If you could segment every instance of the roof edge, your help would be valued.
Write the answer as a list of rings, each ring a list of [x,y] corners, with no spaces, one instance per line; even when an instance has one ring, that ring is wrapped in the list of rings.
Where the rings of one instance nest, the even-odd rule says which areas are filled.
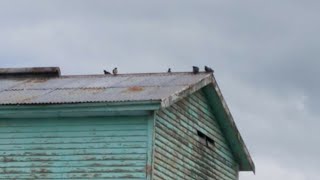
[[[42,77],[40,78],[47,77],[57,77],[61,76],[61,72],[59,67],[29,67],[27,68],[0,68],[0,78],[37,78]]]
[[[10,105],[0,106],[0,118],[8,118],[12,119],[17,118],[35,118],[58,117],[70,117],[95,116],[118,115],[143,115],[148,114],[148,112],[156,110],[160,108],[160,101],[139,101],[135,102],[122,102],[100,103],[89,103],[67,104],[60,104],[22,105]],[[16,110],[20,110],[18,114]]]
[[[255,174],[255,166],[253,161],[248,150],[240,133],[236,125],[232,115],[223,96],[215,78],[212,75],[212,79],[211,83],[204,88],[204,92],[209,99],[209,102],[213,112],[215,113],[217,120],[222,127],[225,131],[225,136],[226,136],[231,147],[230,147],[239,163],[239,171],[253,171]]]
[[[161,99],[161,107],[164,108],[171,106],[171,105],[189,95],[201,89],[211,83],[212,83],[213,75],[211,72],[204,77],[205,78],[199,79],[199,81],[194,84],[188,86],[167,97],[163,99]]]

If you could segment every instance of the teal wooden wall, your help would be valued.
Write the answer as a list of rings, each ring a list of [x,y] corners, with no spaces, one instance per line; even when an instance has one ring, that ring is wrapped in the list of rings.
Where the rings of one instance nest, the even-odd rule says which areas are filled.
[[[207,101],[203,92],[199,91],[175,104],[168,108],[156,112],[155,123],[154,161],[153,176],[155,180],[175,180],[179,179],[184,180],[202,180],[214,179],[221,180],[234,180],[238,179],[238,166],[234,159],[226,140],[209,107]],[[200,141],[197,131],[200,131],[213,140],[215,145],[213,148],[205,147]]]
[[[151,131],[148,123],[151,119],[146,116],[136,117],[133,116],[129,117],[80,118],[30,119],[0,119],[0,179],[119,179],[123,180],[128,179],[146,179],[147,174],[146,171],[147,162],[150,161],[150,147],[149,149]]]

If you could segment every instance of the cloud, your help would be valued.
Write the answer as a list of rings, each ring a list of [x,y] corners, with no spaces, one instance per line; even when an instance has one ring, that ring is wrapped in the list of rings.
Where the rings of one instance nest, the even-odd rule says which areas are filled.
[[[220,85],[223,85],[222,91],[225,95],[234,117],[243,136],[246,142],[251,145],[250,151],[256,156],[252,157],[257,159],[256,163],[257,169],[261,169],[262,173],[266,173],[264,158],[272,161],[283,168],[293,169],[297,172],[302,171],[302,174],[311,174],[317,171],[317,163],[320,159],[317,157],[320,147],[316,144],[319,134],[317,128],[320,124],[317,120],[319,118],[308,111],[305,105],[306,99],[306,95],[295,91],[288,91],[286,96],[279,96],[268,89],[256,87],[252,84],[248,84],[237,77],[224,77],[220,79]],[[277,178],[277,173],[272,175]],[[257,174],[260,180],[261,175]]]
[[[241,173],[240,175],[240,179],[252,180],[261,179],[266,180],[275,179],[279,179],[302,180],[309,180],[308,175],[300,171],[296,171],[295,169],[291,169],[287,167],[279,165],[278,162],[271,158],[260,158],[262,159],[257,159],[257,163],[262,165],[260,167],[261,171],[257,171],[257,173],[256,177],[248,173]]]

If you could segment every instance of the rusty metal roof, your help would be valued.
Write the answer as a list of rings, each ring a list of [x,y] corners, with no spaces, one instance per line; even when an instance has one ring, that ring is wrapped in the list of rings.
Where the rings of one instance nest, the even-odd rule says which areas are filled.
[[[164,103],[170,103],[178,94],[204,80],[212,77],[212,74],[204,73],[195,74],[191,73],[147,73],[143,74],[122,74],[114,76],[115,75],[83,75],[71,76],[49,77],[0,78],[0,105],[36,104],[59,104],[95,102],[112,102],[135,101],[161,101]]]

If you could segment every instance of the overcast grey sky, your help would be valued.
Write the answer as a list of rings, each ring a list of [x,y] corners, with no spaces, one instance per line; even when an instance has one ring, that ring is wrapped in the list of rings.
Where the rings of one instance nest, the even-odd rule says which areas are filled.
[[[39,0],[17,1],[0,1],[0,67],[50,66],[60,66],[63,74],[93,74],[102,73],[103,68],[110,70],[117,65],[120,73],[139,72],[164,72],[169,66],[174,71],[190,71],[192,65],[208,65],[214,68],[216,77],[242,135],[255,161],[257,172],[255,176],[250,173],[241,173],[241,180],[314,180],[319,179],[320,143],[319,139],[320,115],[319,111],[320,101],[319,59],[320,33],[320,1],[312,0],[299,1],[293,0],[268,0],[236,1],[194,0],[168,1],[162,0],[157,2],[134,0],[109,1],[103,0],[53,0]]]

